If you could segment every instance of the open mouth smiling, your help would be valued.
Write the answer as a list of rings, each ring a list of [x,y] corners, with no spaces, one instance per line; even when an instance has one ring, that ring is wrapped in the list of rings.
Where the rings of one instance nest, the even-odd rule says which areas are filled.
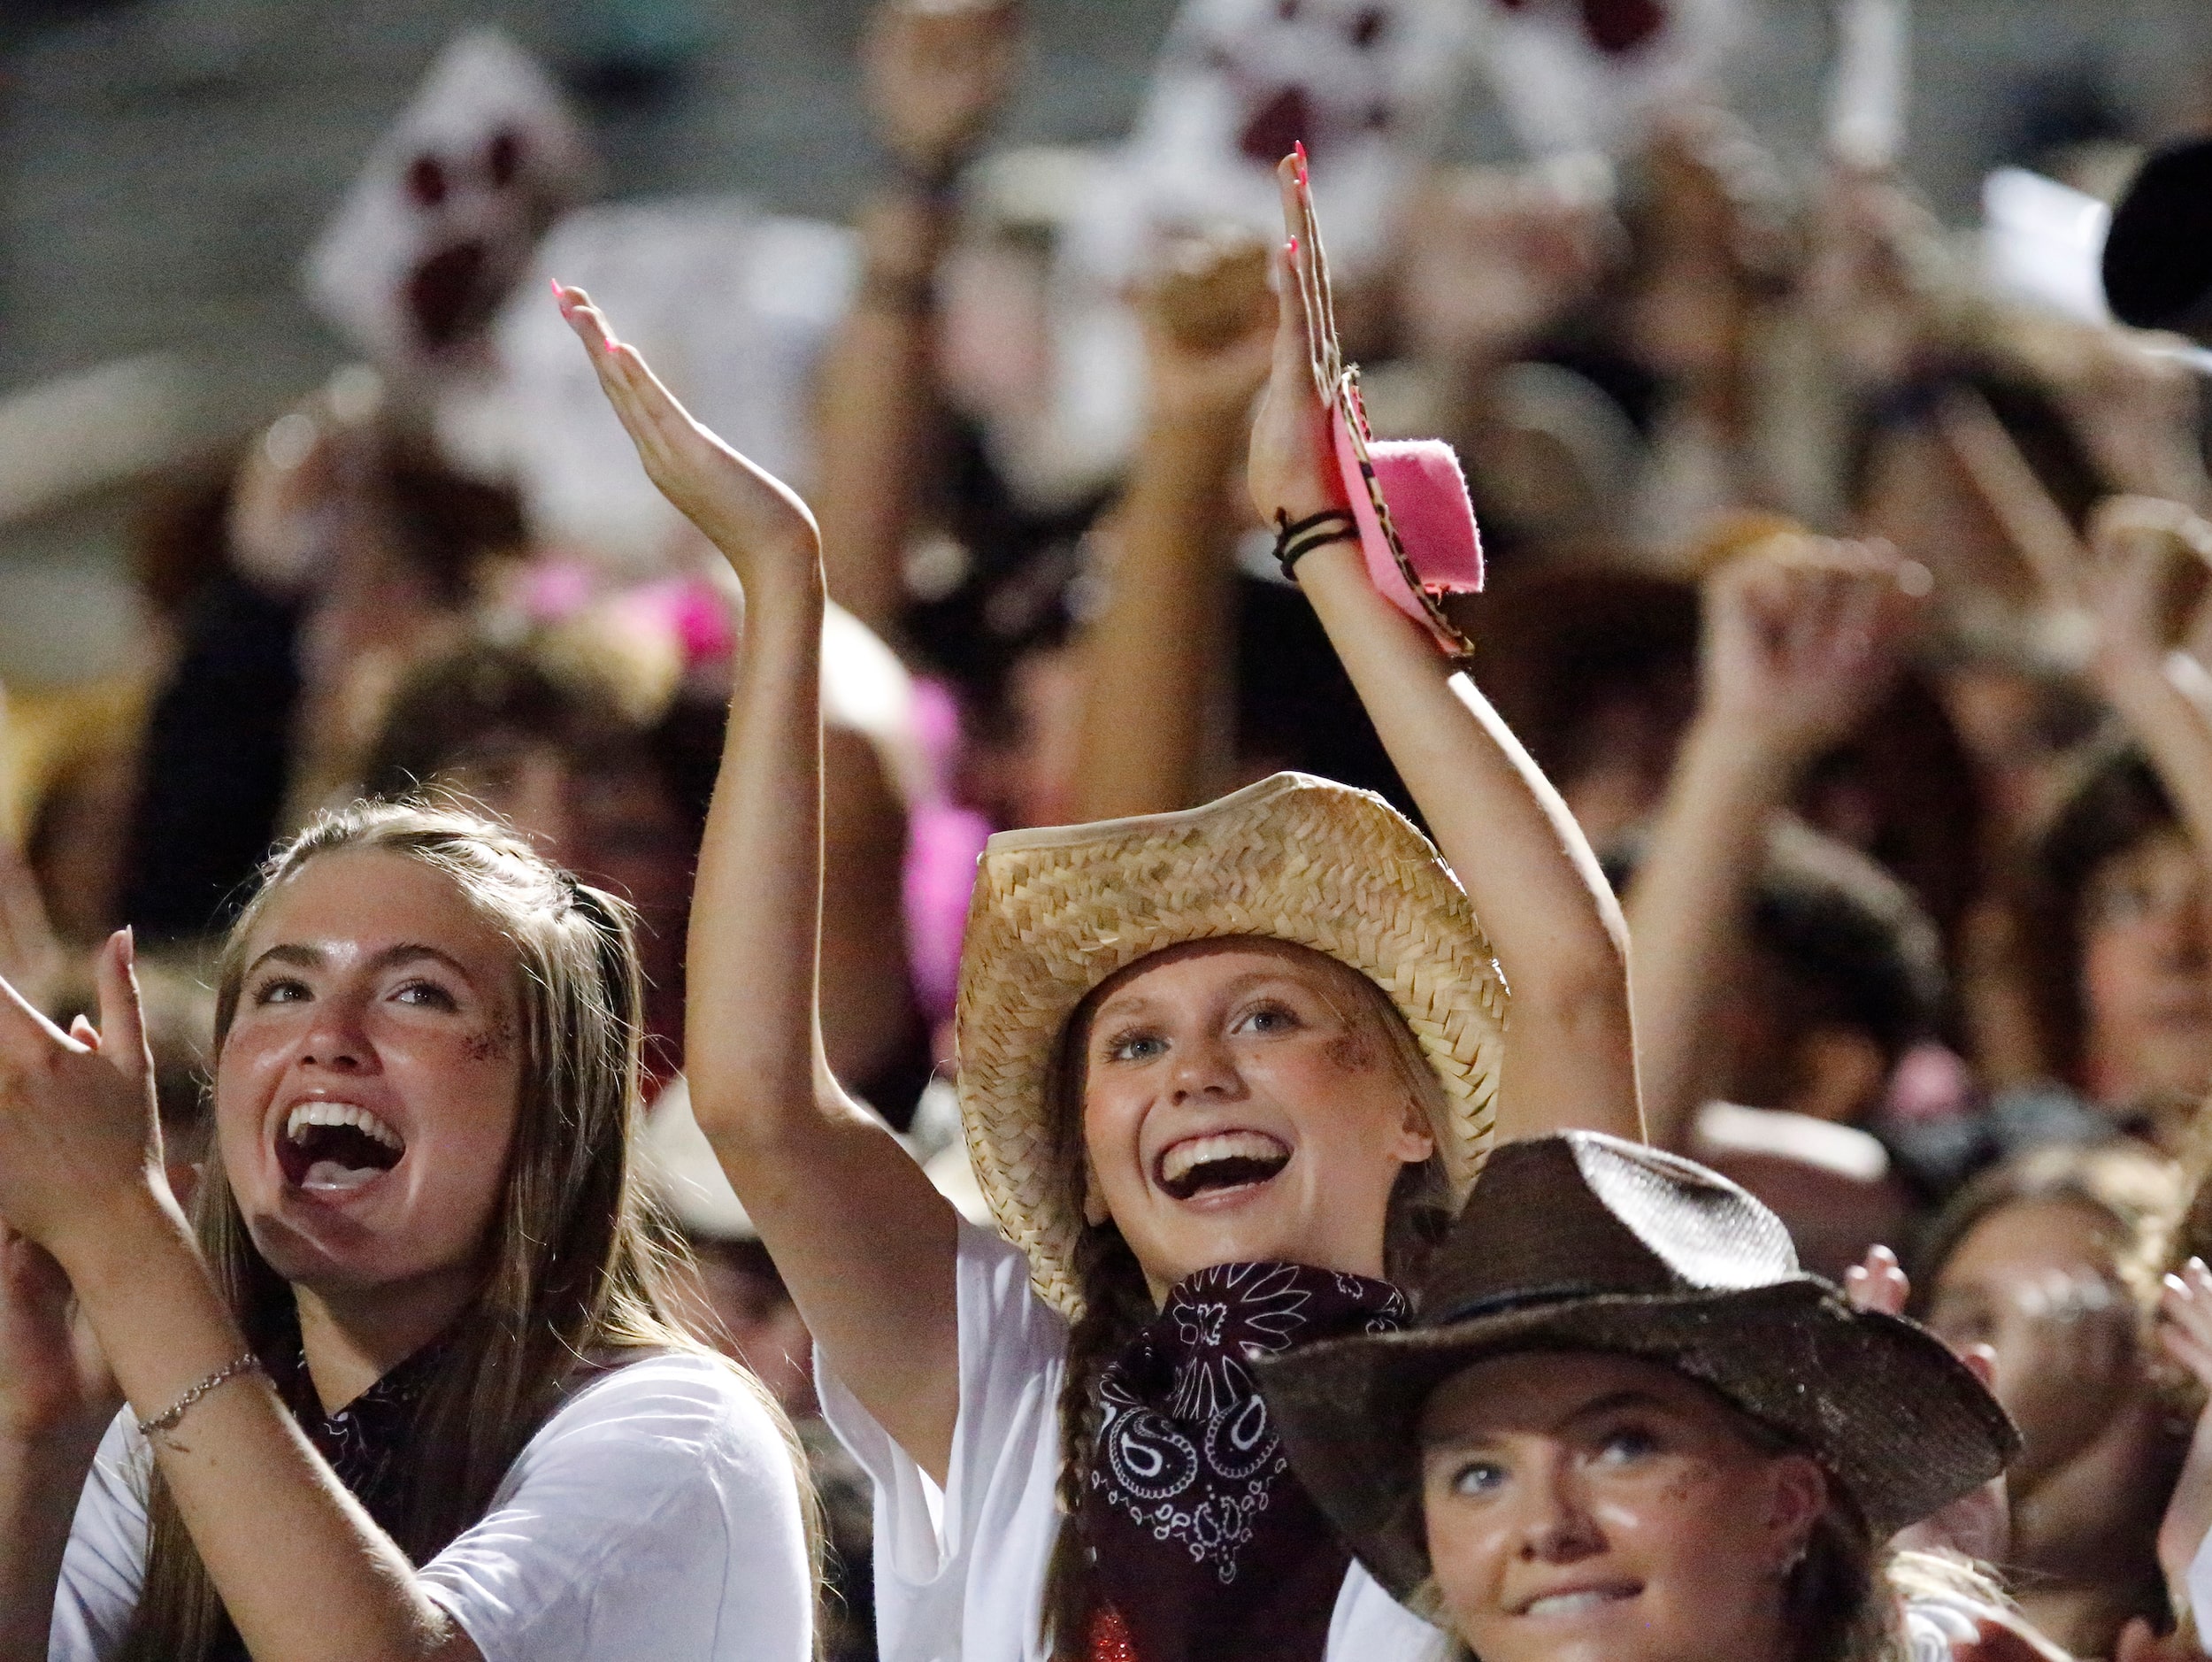
[[[276,1156],[288,1183],[311,1195],[340,1196],[369,1185],[396,1166],[405,1154],[405,1140],[376,1113],[357,1104],[315,1101],[299,1104],[290,1111],[276,1141]]]
[[[1155,1177],[1159,1188],[1175,1200],[1187,1201],[1202,1195],[1258,1187],[1278,1176],[1288,1165],[1293,1152],[1282,1141],[1268,1134],[1248,1130],[1233,1130],[1183,1139],[1169,1146],[1157,1158]]]
[[[1638,1597],[1642,1590],[1641,1583],[1617,1582],[1600,1585],[1565,1589],[1528,1599],[1515,1610],[1517,1615],[1542,1619],[1564,1619],[1586,1615]]]

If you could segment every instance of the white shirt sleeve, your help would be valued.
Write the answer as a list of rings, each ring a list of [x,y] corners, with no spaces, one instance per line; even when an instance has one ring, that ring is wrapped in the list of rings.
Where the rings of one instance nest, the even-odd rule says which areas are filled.
[[[876,1616],[882,1662],[930,1662],[956,1656],[964,1662],[1007,1662],[1037,1654],[1038,1609],[1045,1567],[1060,1521],[1054,1498],[1059,1465],[1057,1405],[1067,1340],[1066,1323],[1031,1289],[1027,1260],[993,1231],[963,1221],[956,1258],[959,1390],[948,1481],[941,1490],[841,1383],[818,1350],[817,1375],[825,1416],[874,1484]]]
[[[586,1389],[546,1423],[509,1471],[487,1514],[421,1570],[426,1593],[452,1614],[489,1662],[805,1662],[811,1655],[814,1592],[791,1453],[768,1411],[749,1385],[718,1360],[687,1354],[632,1363]]]
[[[148,1534],[148,1498],[150,1484],[150,1454],[127,1410],[110,1423],[80,1497],[64,1558],[49,1643],[50,1662],[101,1662],[119,1650],[141,1596]]]

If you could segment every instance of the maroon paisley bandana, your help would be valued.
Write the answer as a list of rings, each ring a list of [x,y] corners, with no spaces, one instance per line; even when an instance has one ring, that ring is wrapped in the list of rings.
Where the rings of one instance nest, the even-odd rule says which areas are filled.
[[[1282,1263],[1244,1263],[1207,1267],[1173,1288],[1161,1312],[1103,1373],[1099,1388],[1104,1412],[1101,1442],[1077,1518],[1106,1601],[1124,1620],[1136,1662],[1195,1662],[1246,1658],[1279,1662],[1323,1658],[1331,1616],[1351,1558],[1290,1469],[1246,1362],[1317,1339],[1398,1328],[1410,1312],[1397,1289],[1366,1278]]]

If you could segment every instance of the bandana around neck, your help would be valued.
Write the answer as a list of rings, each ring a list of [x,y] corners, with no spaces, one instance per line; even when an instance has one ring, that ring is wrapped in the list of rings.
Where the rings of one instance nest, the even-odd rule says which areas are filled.
[[[1319,1658],[1350,1555],[1291,1471],[1247,1361],[1328,1336],[1393,1331],[1409,1317],[1409,1306],[1395,1287],[1358,1276],[1281,1262],[1211,1266],[1176,1285],[1156,1318],[1109,1365],[1097,1386],[1105,1417],[1076,1523],[1094,1557],[1100,1589],[1137,1662],[1197,1662],[1197,1658]]]

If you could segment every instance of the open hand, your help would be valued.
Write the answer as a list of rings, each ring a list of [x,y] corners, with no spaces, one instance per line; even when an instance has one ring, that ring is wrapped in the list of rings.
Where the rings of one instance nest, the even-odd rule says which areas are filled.
[[[693,418],[658,380],[634,348],[616,341],[603,315],[583,290],[557,284],[553,287],[564,316],[584,343],[611,407],[629,434],[651,482],[729,559],[749,596],[795,584],[821,582],[819,534],[812,513],[791,489],[741,455]]]
[[[1886,544],[1842,542],[1809,536],[1777,536],[1724,566],[1707,582],[1702,650],[1703,716],[1724,725],[1740,741],[1771,751],[1778,765],[1801,764],[1847,735],[1885,691],[1929,582],[1925,569],[1898,557]]]
[[[73,1244],[98,1237],[111,1226],[114,1203],[166,1192],[150,1060],[145,1042],[128,933],[120,931],[104,946],[96,966],[102,1020],[97,1031],[81,1020],[65,1035],[0,980],[0,1219],[67,1266]]]
[[[1320,386],[1340,362],[1327,264],[1321,246],[1303,160],[1287,157],[1277,167],[1288,240],[1275,263],[1278,278],[1278,317],[1269,379],[1256,413],[1248,465],[1248,481],[1254,506],[1263,524],[1274,525],[1279,515],[1292,522],[1350,505],[1334,458],[1329,413]]]
[[[883,141],[904,165],[925,177],[940,177],[957,165],[976,145],[1005,101],[1022,55],[1021,6],[1017,0],[887,0],[871,19],[863,45],[862,67],[870,109]]]

